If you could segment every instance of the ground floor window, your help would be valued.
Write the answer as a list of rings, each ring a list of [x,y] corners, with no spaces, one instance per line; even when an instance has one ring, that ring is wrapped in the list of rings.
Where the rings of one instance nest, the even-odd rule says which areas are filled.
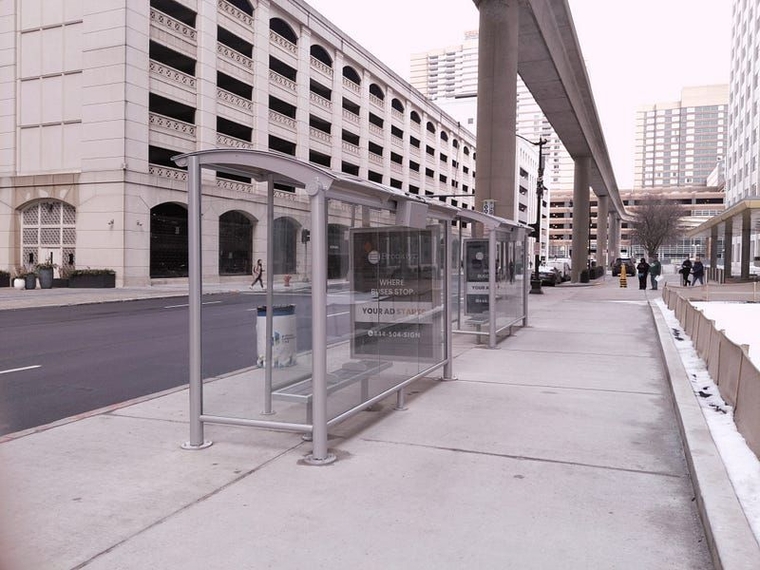
[[[52,261],[60,270],[74,266],[75,260],[76,230],[76,210],[73,206],[57,200],[43,200],[25,207],[21,212],[21,265],[30,268],[39,263]]]
[[[188,222],[187,209],[180,204],[166,203],[151,208],[150,237],[150,278],[175,277],[188,277]]]
[[[291,274],[296,273],[297,265],[297,249],[299,225],[295,220],[285,217],[281,217],[274,220],[272,235],[273,243],[275,244],[273,264],[273,274]]]
[[[253,225],[246,215],[238,211],[224,213],[219,219],[219,275],[250,275],[252,270],[252,245]]]

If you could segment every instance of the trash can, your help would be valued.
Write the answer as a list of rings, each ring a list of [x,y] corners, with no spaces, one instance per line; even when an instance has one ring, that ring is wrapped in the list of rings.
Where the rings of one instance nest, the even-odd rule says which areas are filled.
[[[296,325],[295,304],[277,305],[272,307],[272,363],[274,368],[282,368],[296,364]],[[266,363],[266,326],[267,306],[257,306],[257,365],[263,367]]]

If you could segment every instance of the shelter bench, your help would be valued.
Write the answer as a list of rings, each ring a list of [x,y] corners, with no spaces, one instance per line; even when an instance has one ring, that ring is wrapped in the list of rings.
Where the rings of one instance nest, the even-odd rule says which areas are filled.
[[[362,400],[368,400],[368,379],[374,375],[391,366],[392,362],[384,362],[361,360],[346,363],[340,368],[327,373],[327,391],[328,395],[357,382],[362,382]],[[307,423],[312,423],[312,405],[313,396],[312,377],[279,388],[272,392],[272,397],[281,400],[306,404],[307,415],[306,419]]]

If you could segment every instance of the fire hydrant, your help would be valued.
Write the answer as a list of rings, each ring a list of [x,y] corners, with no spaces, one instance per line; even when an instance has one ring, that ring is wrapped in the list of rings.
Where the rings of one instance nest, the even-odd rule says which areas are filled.
[[[622,264],[621,268],[620,277],[620,287],[623,288],[627,288],[627,279],[626,268],[625,264]]]

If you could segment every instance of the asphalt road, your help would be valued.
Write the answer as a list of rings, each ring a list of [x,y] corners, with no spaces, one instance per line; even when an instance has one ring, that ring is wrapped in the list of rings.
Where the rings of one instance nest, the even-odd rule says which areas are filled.
[[[187,297],[33,309],[0,311],[0,435],[35,427],[67,417],[185,384],[188,380],[188,320]],[[204,295],[202,318],[203,342],[203,377],[209,377],[256,365],[256,306],[264,302],[264,295],[242,294]],[[275,304],[292,303],[296,305],[299,352],[310,347],[310,296],[289,295],[275,298]],[[347,320],[345,309],[332,309],[340,323],[332,327],[337,335]]]

